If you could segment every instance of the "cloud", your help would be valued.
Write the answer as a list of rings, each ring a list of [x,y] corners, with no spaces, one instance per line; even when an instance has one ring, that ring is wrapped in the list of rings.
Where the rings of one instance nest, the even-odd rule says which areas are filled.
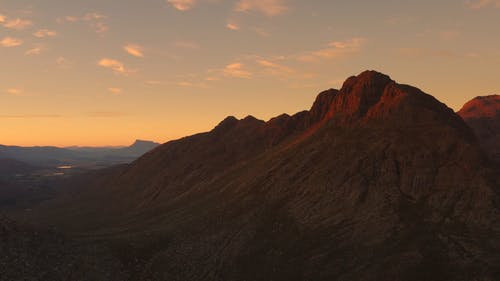
[[[17,18],[18,19],[8,20],[6,21],[5,17],[4,16],[3,26],[10,29],[19,30],[23,30],[27,28],[32,26],[34,24],[30,21]]]
[[[43,48],[39,46],[35,47],[26,51],[25,54],[26,56],[30,56],[39,55],[42,51]]]
[[[49,37],[53,37],[57,36],[57,32],[52,30],[45,29],[41,29],[39,30],[33,34],[35,37],[40,38]]]
[[[184,81],[176,83],[177,86],[184,87],[192,87],[193,85],[193,83]]]
[[[100,20],[105,19],[108,17],[104,15],[96,12],[92,12],[94,13],[88,13],[82,17],[82,20],[87,21]]]
[[[91,24],[91,26],[97,34],[102,35],[107,32],[109,31],[109,26],[106,24],[102,22],[99,22]]]
[[[467,0],[465,3],[467,7],[468,7],[472,9],[480,9],[485,8],[490,6],[494,6],[498,8],[500,8],[500,0]]]
[[[217,77],[209,76],[210,77],[206,77],[205,80],[205,81],[212,82],[216,81],[220,81],[221,79]]]
[[[342,41],[333,41],[328,44],[328,47],[299,56],[298,60],[302,62],[318,62],[323,60],[327,60],[338,59],[348,57],[359,53],[362,47],[366,42],[367,40],[363,38],[353,38],[348,40]]]
[[[4,37],[0,42],[0,46],[5,47],[14,47],[19,46],[23,44],[23,40],[15,38],[9,37]]]
[[[79,18],[72,16],[66,16],[64,19],[69,22],[75,22],[79,21]]]
[[[126,75],[130,72],[127,70],[122,62],[112,59],[106,58],[102,58],[98,63],[98,65],[112,70],[117,74]]]
[[[265,73],[271,75],[283,77],[287,77],[295,71],[289,67],[286,66],[275,62],[270,61],[270,60],[261,59],[257,61],[258,64],[265,69]]]
[[[23,90],[18,88],[10,88],[6,90],[7,93],[11,95],[21,95],[23,92]]]
[[[69,68],[71,66],[71,62],[67,59],[64,57],[61,56],[57,58],[56,61],[57,66],[61,68]]]
[[[160,85],[165,83],[163,81],[155,80],[148,80],[144,82],[148,85]]]
[[[97,12],[92,12],[79,17],[75,16],[67,16],[56,19],[58,23],[61,24],[68,22],[70,23],[85,22],[94,30],[97,34],[102,35],[108,31],[110,30],[109,26],[105,23],[102,21],[108,18],[107,16]]]
[[[396,16],[390,17],[385,19],[384,22],[389,25],[398,25],[411,23],[417,20],[415,18],[411,16],[406,15],[404,16]]]
[[[189,10],[194,7],[195,3],[196,5],[196,0],[167,0],[167,4],[168,3],[171,5],[176,9],[180,11],[185,11]]]
[[[229,22],[228,24],[227,22],[226,29],[227,27],[230,31],[231,30],[235,31],[240,30],[240,26],[237,24],[233,22]]]
[[[270,17],[279,15],[285,13],[288,9],[285,3],[285,0],[241,0],[236,3],[234,10],[238,12],[249,12],[253,11],[258,12]]]
[[[123,90],[120,88],[115,87],[111,87],[107,89],[109,90],[108,91],[113,94],[116,95],[122,94]]]
[[[227,65],[223,70],[223,74],[226,76],[230,77],[241,78],[249,79],[252,77],[252,73],[244,69],[245,65],[241,63],[234,63]]]
[[[7,119],[22,119],[41,118],[59,118],[63,117],[62,115],[54,114],[23,114],[19,115],[0,115],[0,118]]]
[[[271,35],[270,33],[265,30],[261,28],[252,28],[252,32],[253,31],[258,35],[262,37],[270,37]]]
[[[86,115],[90,117],[97,118],[110,118],[125,117],[130,115],[128,113],[112,111],[91,111],[93,112],[88,112]]]
[[[1,14],[0,15],[0,23],[4,23],[6,21],[7,17],[5,15]]]
[[[409,47],[405,48],[399,48],[398,50],[399,54],[400,54],[407,57],[422,58],[450,58],[462,56],[450,50],[440,49],[418,48],[420,47]]]
[[[129,44],[123,47],[126,52],[131,55],[136,57],[140,57],[140,58],[144,57],[144,51],[143,47],[135,44]]]

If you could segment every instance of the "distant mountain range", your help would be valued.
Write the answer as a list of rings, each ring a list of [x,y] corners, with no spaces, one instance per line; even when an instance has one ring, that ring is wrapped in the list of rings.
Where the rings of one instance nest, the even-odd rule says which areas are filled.
[[[45,167],[51,167],[59,165],[94,166],[108,166],[118,164],[129,163],[158,146],[159,144],[154,142],[138,140],[129,147],[69,147],[65,148],[55,147],[25,147],[0,145],[0,158],[4,158],[12,159],[24,162],[30,165]]]
[[[319,94],[311,109],[292,115],[281,115],[266,122],[250,116],[243,119],[228,117],[211,131],[166,143],[130,164],[90,173],[67,184],[68,193],[24,216],[34,223],[53,226],[87,241],[106,241],[115,249],[114,257],[121,261],[129,280],[206,280],[259,281],[346,280],[445,281],[500,280],[500,171],[480,146],[485,143],[455,112],[431,96],[414,87],[397,83],[388,76],[374,71],[367,71],[347,79],[340,90],[331,89]],[[480,133],[469,117],[481,115],[482,107],[476,107],[478,114],[467,108],[459,113]]]

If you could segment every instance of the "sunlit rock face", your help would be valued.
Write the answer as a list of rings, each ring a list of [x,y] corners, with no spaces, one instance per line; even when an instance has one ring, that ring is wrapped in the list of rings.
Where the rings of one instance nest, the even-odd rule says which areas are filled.
[[[458,113],[475,132],[483,147],[493,160],[500,162],[500,95],[491,95],[487,96],[477,97],[465,104],[463,108]]]

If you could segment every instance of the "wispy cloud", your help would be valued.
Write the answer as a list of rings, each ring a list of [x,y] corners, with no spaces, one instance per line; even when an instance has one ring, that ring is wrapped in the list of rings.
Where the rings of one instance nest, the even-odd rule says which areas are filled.
[[[289,9],[284,0],[241,0],[236,3],[234,10],[238,12],[250,12],[252,11],[260,13],[270,17],[280,15],[284,13]]]
[[[99,20],[105,19],[108,17],[104,15],[97,12],[92,12],[94,13],[89,13],[85,14],[82,18],[84,21],[88,21]]]
[[[186,11],[191,9],[192,8],[193,8],[197,1],[195,0],[167,0],[167,4],[168,3],[171,5],[176,9],[182,11]]]
[[[75,16],[64,16],[66,17],[61,17],[57,19],[57,22],[60,24],[62,24],[66,22],[73,23],[80,21],[80,18]]]
[[[404,16],[393,16],[385,19],[384,22],[389,25],[394,25],[394,26],[398,25],[411,23],[415,21],[416,21],[415,17],[406,15]]]
[[[302,62],[318,62],[324,60],[328,60],[344,58],[350,56],[354,55],[360,52],[362,47],[367,41],[365,38],[353,38],[348,40],[342,41],[333,41],[329,43],[327,47],[298,57],[298,60]]]
[[[54,37],[57,36],[57,32],[52,30],[45,29],[41,29],[37,31],[33,34],[33,35],[38,38],[50,37]]]
[[[264,68],[264,70],[265,74],[270,75],[286,78],[296,71],[289,67],[279,63],[264,59],[261,59],[257,61],[258,65],[259,65]]]
[[[10,88],[5,91],[10,95],[21,95],[23,92],[23,90],[19,88]]]
[[[241,29],[241,28],[237,23],[233,22],[229,22],[226,24],[226,28],[230,30],[236,31]]]
[[[114,73],[123,75],[127,75],[130,71],[126,69],[125,65],[121,62],[117,60],[106,58],[102,58],[98,63],[99,66],[113,70]]]
[[[272,35],[269,32],[261,28],[256,27],[251,29],[253,31],[258,35],[262,37],[269,37]]]
[[[144,82],[146,83],[144,84],[151,85],[161,85],[165,83],[163,81],[155,80],[148,80]]]
[[[0,115],[0,118],[5,119],[20,119],[47,118],[60,118],[64,116],[57,114],[21,114],[19,115]]]
[[[109,86],[108,91],[111,93],[115,95],[119,95],[122,94],[123,91],[122,88],[114,87],[110,87]]]
[[[140,58],[144,57],[144,49],[142,46],[135,44],[127,44],[127,45],[123,47],[126,52],[131,55],[136,57],[140,57]]]
[[[88,13],[82,16],[67,16],[58,18],[57,21],[60,24],[69,23],[86,22],[98,35],[103,35],[110,30],[109,26],[103,21],[108,18],[107,16],[97,12],[91,12],[93,13]]]
[[[62,56],[61,56],[56,59],[56,65],[60,68],[68,68],[70,67],[72,63],[69,60]]]
[[[91,111],[93,112],[89,112],[86,114],[88,117],[99,118],[112,118],[125,117],[130,115],[128,113],[113,111]]]
[[[5,47],[15,47],[19,46],[23,44],[23,40],[15,38],[9,37],[4,37],[0,42],[0,46]]]
[[[449,58],[458,57],[462,56],[465,57],[468,55],[461,55],[451,50],[443,49],[419,48],[421,47],[406,47],[402,48],[398,49],[399,54],[407,57],[422,58]]]
[[[4,23],[6,21],[7,17],[5,15],[1,14],[0,15],[0,23]]]
[[[91,24],[91,26],[97,34],[102,35],[109,31],[109,29],[110,29],[108,25],[102,22],[98,22]]]
[[[233,64],[226,65],[224,69],[223,70],[223,74],[228,77],[232,77],[239,78],[249,79],[252,77],[252,73],[249,71],[245,69],[245,65],[241,63],[231,63]]]
[[[33,56],[41,54],[41,53],[43,49],[41,46],[37,46],[35,47],[30,49],[25,52],[25,55],[28,56]]]
[[[467,0],[465,3],[467,7],[468,7],[472,9],[478,9],[485,8],[490,6],[494,6],[495,7],[500,8],[500,0]]]
[[[19,30],[23,30],[32,26],[33,24],[30,20],[26,20],[18,18],[10,20],[7,20],[4,16],[3,21],[3,26],[10,29]]]

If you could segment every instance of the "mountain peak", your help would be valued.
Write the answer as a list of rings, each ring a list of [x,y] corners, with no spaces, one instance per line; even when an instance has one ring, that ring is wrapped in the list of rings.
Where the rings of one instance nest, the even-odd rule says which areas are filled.
[[[311,128],[317,128],[328,122],[335,126],[344,126],[360,125],[376,120],[385,122],[392,119],[392,125],[399,127],[418,123],[450,125],[464,132],[468,130],[463,121],[448,107],[431,96],[414,87],[397,83],[387,75],[370,69],[347,79],[340,90],[334,89],[325,90],[318,95],[309,111],[301,112],[291,116],[285,114],[271,119],[266,123],[252,116],[240,120],[232,116],[227,117],[213,130],[217,132],[227,132],[234,128],[247,129],[258,129],[265,124],[264,128],[273,131],[268,134],[278,139]]]
[[[356,76],[352,76],[347,79],[344,83],[342,89],[347,89],[357,84],[366,85],[366,86],[373,85],[385,85],[393,81],[388,75],[372,70],[368,70],[363,72]]]
[[[490,95],[486,96],[479,96],[466,103],[463,107],[458,113],[465,119],[470,118],[492,118],[500,116],[500,95]]]
[[[232,116],[228,116],[215,127],[214,131],[225,131],[230,129],[234,127],[239,121],[236,117]]]
[[[466,103],[458,113],[469,126],[473,129],[483,148],[492,159],[500,163],[500,95],[491,95],[487,96],[479,96]]]

